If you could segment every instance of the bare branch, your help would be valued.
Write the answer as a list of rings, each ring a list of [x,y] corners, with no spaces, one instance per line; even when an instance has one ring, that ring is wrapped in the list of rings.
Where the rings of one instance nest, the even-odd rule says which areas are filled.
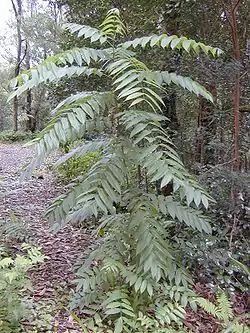
[[[14,2],[14,0],[11,0],[12,5],[16,18],[18,17],[18,12],[16,6]]]
[[[232,8],[232,12],[235,12],[236,11],[238,6],[239,6],[241,0],[237,0],[235,4],[234,5],[233,10]]]

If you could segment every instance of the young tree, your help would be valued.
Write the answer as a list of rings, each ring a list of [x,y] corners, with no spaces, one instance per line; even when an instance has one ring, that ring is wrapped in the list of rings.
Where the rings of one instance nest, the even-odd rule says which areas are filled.
[[[150,68],[137,57],[136,49],[149,48],[180,50],[189,54],[203,52],[215,57],[221,54],[221,50],[184,37],[170,36],[164,34],[143,37],[121,43],[115,41],[117,36],[126,37],[126,30],[117,9],[111,9],[99,29],[75,24],[65,25],[70,31],[85,39],[89,39],[95,46],[98,42],[99,48],[84,47],[71,49],[48,58],[39,65],[16,78],[14,83],[18,84],[18,89],[12,93],[12,98],[42,83],[55,82],[64,77],[83,76],[91,77],[95,75],[106,80],[107,91],[82,91],[61,101],[53,112],[53,117],[48,125],[34,141],[37,151],[37,156],[27,169],[28,173],[38,167],[50,152],[69,142],[75,142],[76,147],[57,162],[58,166],[73,156],[79,157],[94,149],[102,149],[102,159],[93,166],[86,177],[77,180],[68,193],[60,196],[51,206],[47,213],[55,223],[55,230],[67,223],[74,223],[95,217],[98,221],[97,232],[103,234],[103,240],[78,272],[78,297],[87,309],[97,303],[100,315],[112,319],[115,331],[146,332],[146,327],[165,329],[172,319],[178,324],[183,317],[183,307],[188,303],[190,277],[185,267],[188,261],[181,240],[181,229],[193,238],[193,234],[211,233],[211,226],[198,208],[203,207],[207,208],[212,199],[195,181],[185,168],[179,157],[167,131],[160,124],[168,119],[162,115],[163,102],[161,95],[167,85],[173,84],[212,101],[212,96],[205,88],[190,78],[165,71]],[[174,286],[182,290],[181,305],[171,302],[171,297],[162,299],[162,288],[170,289]],[[169,196],[164,196],[164,188],[172,183],[173,192]],[[98,133],[95,137],[94,141],[86,143],[85,136]],[[142,315],[146,322],[140,323],[141,309]]]

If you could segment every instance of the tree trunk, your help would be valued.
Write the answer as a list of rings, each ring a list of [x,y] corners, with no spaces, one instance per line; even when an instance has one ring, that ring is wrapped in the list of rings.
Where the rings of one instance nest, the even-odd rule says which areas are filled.
[[[233,98],[234,120],[234,159],[232,167],[233,171],[239,171],[240,169],[239,143],[239,132],[240,114],[239,110],[240,100],[240,74],[238,68],[237,70],[233,92]],[[231,29],[234,52],[234,58],[236,61],[240,61],[240,50],[238,34],[237,21],[237,11],[240,4],[241,0],[232,0],[229,15],[227,12],[227,16]]]
[[[234,89],[233,95],[234,113],[234,155],[233,170],[238,172],[240,169],[240,164],[239,145],[239,132],[240,114],[239,110],[240,98],[240,76],[238,72],[237,74]]]
[[[18,104],[18,99],[16,95],[13,99],[13,107],[12,105],[13,113],[13,131],[18,131],[18,106],[19,102]]]
[[[16,61],[15,72],[14,73],[15,77],[19,75],[22,59],[21,61],[22,47],[22,37],[21,33],[22,7],[22,0],[16,0],[16,4],[13,0],[11,0],[13,8],[15,15],[17,27],[17,56]],[[18,107],[19,105],[17,96],[15,96],[13,100],[13,130],[16,131],[18,130]]]
[[[27,118],[26,122],[26,126],[25,130],[34,132],[35,130],[35,120],[32,114],[32,93],[30,89],[28,89],[26,95],[26,114]],[[25,61],[26,65],[26,69],[29,70],[30,68],[30,51],[29,44],[30,43],[26,42],[26,57]]]
[[[216,162],[215,149],[209,147],[211,140],[215,138],[216,134],[216,122],[214,118],[214,105],[210,102],[201,97],[199,99],[199,110],[197,127],[198,129],[196,144],[195,161],[201,163],[205,165],[210,164],[215,164]],[[215,100],[217,94],[216,87],[211,85],[206,87],[212,94]]]

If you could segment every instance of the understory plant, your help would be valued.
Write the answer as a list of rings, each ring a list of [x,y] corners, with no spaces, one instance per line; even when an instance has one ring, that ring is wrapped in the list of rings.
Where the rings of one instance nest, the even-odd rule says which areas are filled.
[[[14,213],[11,213],[8,219],[4,220],[0,220],[0,242],[7,243],[12,240],[15,240],[23,242],[27,240],[28,238],[28,232],[25,221],[23,221],[17,218]]]
[[[28,141],[36,137],[36,134],[31,132],[26,132],[18,131],[12,132],[14,131],[4,131],[0,132],[0,142],[11,143],[15,142],[19,142]]]
[[[17,254],[14,256],[10,255],[4,245],[0,249],[0,331],[6,333],[21,332],[21,320],[29,318],[31,314],[25,301],[28,297],[32,287],[28,275],[28,270],[37,264],[43,262],[46,257],[41,253],[40,249],[24,243],[20,248],[21,254]]]
[[[71,181],[80,176],[85,176],[91,167],[101,158],[101,154],[98,150],[94,151],[91,151],[86,154],[82,156],[78,157],[74,149],[73,151],[72,158],[67,155],[67,159],[64,164],[62,160],[62,159],[58,161],[58,168],[57,168],[62,177],[66,178],[66,181],[72,180]],[[61,158],[65,159],[65,155]]]
[[[250,333],[250,328],[240,321],[250,317],[246,315],[239,316],[235,316],[232,309],[230,301],[227,297],[225,293],[217,294],[217,305],[210,301],[201,297],[196,298],[197,303],[208,313],[214,317],[219,320],[223,328],[221,332],[224,333]]]
[[[205,88],[189,77],[148,67],[139,57],[141,49],[151,49],[180,51],[198,56],[200,52],[216,57],[221,54],[221,50],[184,37],[161,35],[148,36],[126,41],[127,32],[117,9],[111,9],[99,29],[71,23],[64,27],[83,40],[89,39],[93,47],[84,47],[67,50],[48,58],[36,67],[20,75],[13,82],[14,90],[11,97],[17,96],[42,83],[57,83],[63,76],[73,80],[74,75],[89,80],[93,77],[106,83],[101,91],[80,91],[60,102],[52,112],[52,117],[47,127],[30,143],[36,147],[36,157],[26,169],[24,177],[40,166],[49,154],[68,142],[83,142],[63,157],[56,165],[63,163],[73,156],[79,158],[99,148],[102,156],[90,169],[86,175],[81,175],[72,183],[67,192],[56,199],[47,211],[47,215],[58,229],[68,223],[80,222],[94,218],[97,222],[96,234],[100,236],[100,240],[88,258],[77,271],[76,292],[72,307],[77,307],[87,315],[99,314],[102,325],[112,332],[169,332],[182,327],[186,304],[196,307],[192,299],[194,295],[190,288],[192,280],[188,271],[189,260],[183,251],[183,244],[194,236],[205,237],[211,233],[211,226],[202,211],[207,209],[212,198],[200,187],[184,166],[167,130],[160,125],[168,120],[162,113],[163,105],[162,94],[166,92],[166,86],[173,84],[212,102],[212,96]],[[93,132],[92,141],[84,142],[84,138],[89,138]],[[92,331],[99,326],[92,321]],[[186,234],[180,243],[179,234]]]

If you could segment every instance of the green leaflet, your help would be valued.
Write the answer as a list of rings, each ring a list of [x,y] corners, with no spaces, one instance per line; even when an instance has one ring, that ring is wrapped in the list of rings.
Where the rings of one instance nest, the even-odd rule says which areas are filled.
[[[118,35],[122,35],[122,36],[126,34],[126,30],[125,26],[121,20],[120,17],[120,13],[118,9],[113,9],[109,10],[103,22],[100,26],[101,30],[100,33],[104,36],[109,36],[113,37],[118,34]]]
[[[77,33],[77,36],[80,37],[84,37],[85,39],[90,38],[92,43],[93,42],[98,41],[102,44],[107,40],[107,38],[103,36],[99,30],[95,28],[90,27],[85,25],[81,25],[73,23],[68,23],[63,25],[63,28],[70,31],[72,33]]]
[[[135,48],[139,46],[144,47],[148,45],[151,47],[158,46],[165,48],[170,46],[172,50],[173,49],[178,49],[182,48],[189,53],[192,49],[195,53],[199,53],[201,51],[208,55],[209,53],[213,56],[216,57],[220,56],[223,52],[218,48],[214,48],[201,43],[194,40],[190,40],[185,37],[179,37],[175,35],[171,36],[167,36],[166,34],[159,35],[161,36],[156,35],[145,37],[137,38],[131,41],[128,41],[120,45],[125,48],[133,47]]]

